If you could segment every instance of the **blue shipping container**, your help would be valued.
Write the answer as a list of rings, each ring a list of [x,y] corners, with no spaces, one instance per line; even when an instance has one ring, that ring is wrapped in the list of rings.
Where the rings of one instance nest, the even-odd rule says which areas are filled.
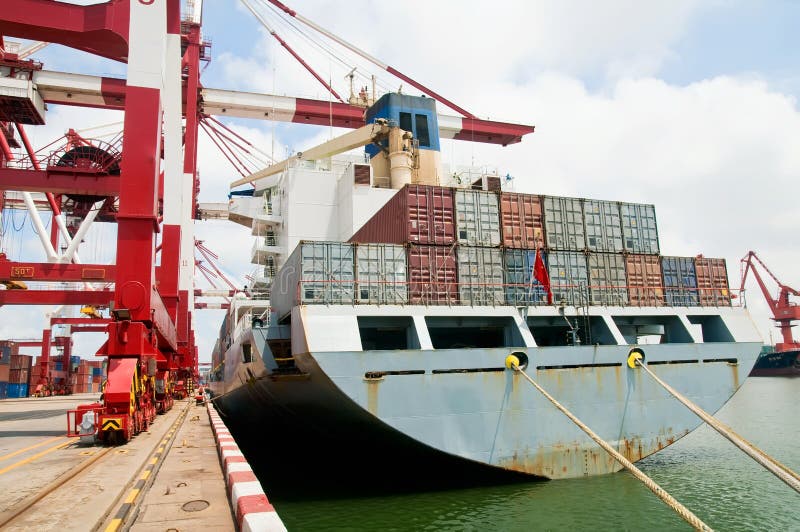
[[[28,384],[24,383],[8,383],[7,388],[7,398],[24,398],[28,396]]]
[[[533,275],[536,255],[536,251],[519,249],[507,249],[504,253],[504,264],[506,275],[506,300],[508,304],[520,306],[545,304],[547,300],[545,288]],[[543,258],[546,265],[546,258],[543,253]]]
[[[71,364],[74,365],[78,365],[80,362],[80,356],[71,356],[70,359]]]
[[[92,368],[92,375],[94,376],[98,376],[102,375],[103,369],[104,368]]]
[[[4,381],[0,381],[0,399],[4,399],[7,398],[7,391],[8,383]]]
[[[693,257],[662,257],[662,272],[667,306],[698,306],[699,302],[696,271]]]
[[[63,365],[62,361],[57,361],[59,362],[55,362],[54,367],[55,371],[63,371]]]

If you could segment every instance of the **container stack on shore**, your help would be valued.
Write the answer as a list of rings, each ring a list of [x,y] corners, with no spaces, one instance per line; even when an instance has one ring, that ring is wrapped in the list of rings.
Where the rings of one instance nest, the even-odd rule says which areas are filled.
[[[0,344],[0,399],[11,398],[23,398],[34,394],[41,377],[40,357],[20,354],[18,345],[12,341],[2,340]],[[59,355],[50,356],[50,379],[54,390],[62,391],[68,389],[73,393],[89,393],[101,391],[102,382],[105,378],[105,360],[85,360],[76,355],[70,358],[70,367],[68,372],[63,366],[63,357]],[[66,379],[68,375],[70,380],[67,387]]]
[[[422,185],[406,185],[346,243],[322,242],[301,242],[278,276],[278,290],[273,289],[273,306],[282,314],[297,304],[419,304],[506,305],[523,306],[547,304],[548,298],[543,282],[549,282],[553,303],[574,306],[727,306],[731,304],[725,260],[702,257],[661,257],[654,205]],[[534,275],[537,257],[545,266],[548,277]]]

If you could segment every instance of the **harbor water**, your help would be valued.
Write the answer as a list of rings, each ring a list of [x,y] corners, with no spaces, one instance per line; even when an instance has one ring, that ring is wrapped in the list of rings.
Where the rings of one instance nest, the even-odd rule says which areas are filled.
[[[265,489],[289,530],[499,530],[691,530],[689,526],[628,472],[582,479],[490,485],[465,489],[428,490],[422,485],[411,491],[375,493],[366,482],[361,488],[331,489],[321,493],[311,484],[299,490],[276,485],[265,471],[261,475]],[[714,529],[727,531],[778,530],[800,530],[800,499],[794,491],[758,465],[709,427],[703,426],[663,451],[638,463],[641,469]],[[800,470],[800,379],[770,377],[748,379],[740,390],[718,413],[718,417],[742,436],[796,471]],[[366,464],[378,479],[381,475],[381,464]]]

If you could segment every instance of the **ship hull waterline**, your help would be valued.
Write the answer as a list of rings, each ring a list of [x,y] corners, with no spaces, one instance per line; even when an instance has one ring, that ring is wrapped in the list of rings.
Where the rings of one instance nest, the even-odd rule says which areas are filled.
[[[329,477],[362,473],[375,480],[378,476],[396,485],[446,476],[448,482],[467,486],[478,479],[521,478],[563,479],[610,473],[622,468],[519,375],[502,367],[505,356],[514,351],[527,354],[529,374],[555,397],[634,463],[668,446],[699,426],[701,421],[640,370],[626,368],[624,362],[630,346],[587,346],[310,353],[294,355],[299,373],[286,375],[267,370],[258,356],[242,375],[217,391],[215,402],[243,448],[272,465],[287,452],[294,457],[288,470]],[[653,370],[710,413],[716,412],[738,390],[754,364],[760,346],[756,342],[643,346]]]

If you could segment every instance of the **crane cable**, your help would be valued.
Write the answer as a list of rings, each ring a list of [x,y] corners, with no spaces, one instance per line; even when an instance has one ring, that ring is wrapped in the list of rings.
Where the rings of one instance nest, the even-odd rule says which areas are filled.
[[[654,380],[668,391],[673,396],[715,430],[739,448],[749,456],[797,492],[800,493],[800,476],[795,472],[768,455],[760,449],[737,434],[729,427],[706,412],[661,379],[643,363],[644,352],[638,348],[633,348],[629,355],[628,363],[630,367],[638,366],[645,370]]]
[[[506,367],[521,374],[543,395],[557,408],[624,467],[630,472],[658,497],[677,513],[680,517],[697,530],[708,531],[713,530],[661,487],[653,480],[640,470],[631,462],[600,437],[566,408],[562,405],[528,375],[520,366],[519,358],[512,353],[505,359]]]

